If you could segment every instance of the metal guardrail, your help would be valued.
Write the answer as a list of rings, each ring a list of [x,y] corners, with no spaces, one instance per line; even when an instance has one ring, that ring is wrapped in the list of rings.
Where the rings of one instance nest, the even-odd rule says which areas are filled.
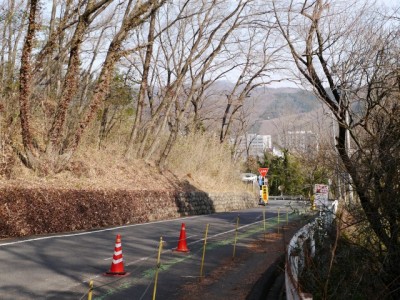
[[[313,257],[315,254],[315,245],[316,245],[314,237],[316,230],[323,230],[327,231],[330,226],[332,226],[333,220],[335,219],[338,205],[338,201],[336,199],[330,206],[323,210],[320,210],[320,216],[316,218],[313,222],[309,223],[303,227],[294,235],[289,244],[287,254],[285,270],[285,276],[286,298],[288,300],[307,300],[312,299],[312,295],[302,292],[298,282],[298,278],[303,269],[305,264],[306,252]],[[309,248],[305,251],[305,247]]]
[[[310,200],[301,195],[282,195],[280,196],[269,196],[269,200],[288,200],[292,201],[301,200]]]

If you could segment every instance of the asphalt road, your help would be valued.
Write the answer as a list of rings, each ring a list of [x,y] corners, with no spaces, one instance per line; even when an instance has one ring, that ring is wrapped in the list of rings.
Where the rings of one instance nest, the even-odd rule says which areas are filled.
[[[276,226],[278,221],[277,215],[280,210],[280,222],[286,222],[286,216],[291,212],[285,201],[271,201],[268,205],[240,211],[188,217],[170,220],[110,228],[95,231],[32,237],[25,239],[0,240],[0,299],[88,299],[89,281],[94,282],[93,299],[152,299],[155,286],[154,282],[160,238],[163,238],[163,249],[161,253],[156,294],[156,299],[175,299],[180,297],[180,287],[188,281],[199,277],[201,264],[206,226],[209,225],[203,272],[204,276],[226,259],[232,259],[234,253],[238,256],[252,239],[259,237],[262,232]],[[124,265],[127,276],[119,277],[103,275],[110,269],[117,234],[121,234]],[[176,252],[182,223],[186,225],[186,240],[190,253]],[[236,233],[236,226],[239,218],[239,226]],[[263,221],[265,214],[266,228]]]

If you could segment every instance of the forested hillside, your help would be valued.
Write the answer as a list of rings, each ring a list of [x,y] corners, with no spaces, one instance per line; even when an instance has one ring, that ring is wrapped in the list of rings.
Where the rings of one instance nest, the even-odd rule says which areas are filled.
[[[266,120],[294,114],[310,112],[320,107],[319,103],[314,94],[311,92],[299,89],[267,89],[265,95],[266,104],[262,105],[262,100],[260,99],[257,104],[262,112],[259,116],[261,119]],[[266,103],[271,102],[268,104]]]
[[[272,135],[276,134],[278,130],[282,129],[280,124],[289,123],[291,124],[293,128],[304,128],[304,123],[309,123],[313,118],[313,112],[316,116],[321,113],[322,105],[311,91],[307,91],[299,88],[268,88],[255,92],[253,110],[254,112],[252,117],[254,124],[250,130],[250,131],[261,134],[268,134]]]

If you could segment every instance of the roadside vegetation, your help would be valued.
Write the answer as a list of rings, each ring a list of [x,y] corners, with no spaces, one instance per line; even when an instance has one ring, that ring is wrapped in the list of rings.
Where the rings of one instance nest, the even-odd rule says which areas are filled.
[[[341,206],[336,223],[327,233],[324,229],[314,231],[316,253],[313,257],[306,251],[304,267],[299,278],[299,286],[302,291],[312,293],[314,299],[395,299],[394,292],[387,283],[383,264],[387,254],[365,218],[364,213],[359,206],[355,206],[351,209]]]
[[[365,222],[358,223],[357,227],[353,226],[355,220],[341,216],[346,221],[339,224],[326,234],[326,232],[316,232],[314,236],[316,240],[316,250],[315,257],[306,256],[305,261],[305,267],[299,279],[300,285],[303,291],[311,292],[314,299],[392,299],[391,292],[385,282],[384,277],[380,276],[382,269],[382,262],[381,252],[375,249],[376,240]]]
[[[197,133],[179,137],[179,138],[168,159],[167,164],[170,170],[182,178],[186,178],[194,185],[209,191],[242,191],[248,188],[245,185],[240,179],[240,172],[244,168],[242,160],[234,161],[231,156],[231,146],[226,143],[221,144],[213,135],[205,133]]]
[[[400,190],[399,182],[400,168],[400,146],[398,137],[400,130],[399,108],[400,88],[399,73],[400,67],[398,58],[400,29],[399,22],[399,7],[388,11],[380,10],[373,2],[353,1],[346,3],[318,0],[311,3],[295,0],[289,10],[283,2],[273,1],[274,11],[279,29],[286,42],[300,79],[305,85],[312,88],[321,101],[326,104],[337,123],[335,138],[335,145],[340,173],[348,174],[346,196],[341,201],[347,213],[343,222],[361,239],[352,241],[361,246],[369,245],[368,250],[379,260],[379,267],[374,275],[384,282],[385,291],[377,291],[376,295],[396,299],[400,296]],[[330,259],[324,262],[330,266],[336,260],[335,251],[331,250]],[[360,272],[352,280],[360,281]],[[364,235],[366,225],[370,234]],[[325,293],[323,298],[329,296]]]
[[[311,195],[313,184],[331,182],[332,196],[339,199],[343,212],[339,228],[321,263],[329,265],[322,290],[315,292],[322,298],[329,298],[329,290],[347,281],[334,268],[347,259],[358,257],[370,263],[365,271],[376,277],[378,296],[400,299],[400,104],[400,16],[398,3],[389,8],[375,2],[358,0],[342,1],[304,0],[263,2],[254,0],[229,1],[157,0],[139,1],[87,0],[65,1],[11,0],[0,3],[0,185],[24,184],[35,187],[43,184],[72,188],[151,188],[162,185],[173,187],[187,183],[193,188],[208,190],[229,190],[240,188],[239,171],[255,172],[259,166],[271,167],[271,192]],[[249,158],[243,167],[235,154],[242,138],[251,128],[251,97],[256,90],[282,80],[282,76],[313,92],[324,105],[324,118],[331,122],[333,128],[314,134],[316,152],[309,148],[299,151],[285,144],[285,138],[279,145],[284,155],[280,157]],[[352,282],[368,283],[356,265],[351,265]],[[218,89],[214,87],[229,79],[230,84]],[[363,247],[367,256],[356,255]],[[3,204],[0,211],[11,214]]]
[[[27,168],[15,158],[9,161],[7,165],[3,165],[8,171],[8,180],[2,180],[3,185],[15,184],[36,187],[80,188],[141,189],[162,189],[185,182],[191,185],[195,189],[211,192],[242,191],[247,189],[245,184],[240,179],[240,172],[243,167],[243,161],[234,162],[231,158],[229,145],[220,143],[215,137],[204,133],[200,133],[180,137],[170,155],[165,169],[161,173],[154,163],[136,159],[124,159],[124,150],[116,143],[107,142],[101,149],[97,148],[97,144],[91,144],[87,142],[80,148],[66,170],[60,173],[44,176],[39,176],[33,171]]]
[[[276,155],[268,151],[264,152],[264,156],[256,157],[250,156],[245,163],[245,167],[247,171],[258,175],[258,168],[263,167],[269,167],[267,178],[268,178],[269,194],[274,196],[281,195],[301,195],[309,199],[314,193],[313,188],[315,184],[330,184],[329,180],[335,174],[330,167],[329,161],[321,161],[321,152],[317,149],[311,149],[307,152],[286,149],[282,149],[282,155]],[[331,196],[332,199],[338,196],[334,192]],[[332,184],[331,189],[335,190],[335,186]]]

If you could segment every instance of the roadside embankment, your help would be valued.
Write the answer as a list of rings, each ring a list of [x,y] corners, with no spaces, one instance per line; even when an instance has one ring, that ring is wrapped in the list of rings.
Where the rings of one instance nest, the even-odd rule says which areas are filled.
[[[4,186],[0,188],[0,238],[17,237],[32,235],[95,229],[105,227],[167,219],[188,215],[206,214],[217,212],[248,208],[257,206],[257,196],[250,192],[218,193],[208,193],[200,191],[159,190],[95,189],[32,188]]]

